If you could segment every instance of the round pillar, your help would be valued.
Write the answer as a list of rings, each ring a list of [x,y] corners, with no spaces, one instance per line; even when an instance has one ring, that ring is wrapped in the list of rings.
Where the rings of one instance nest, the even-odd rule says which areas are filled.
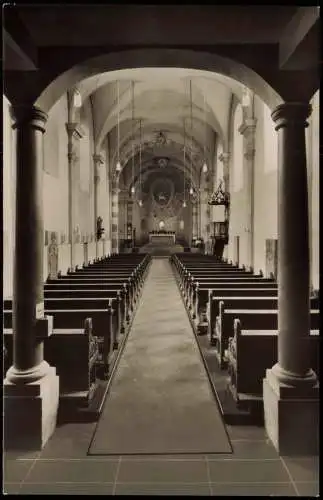
[[[16,241],[13,298],[13,366],[7,371],[7,380],[13,383],[37,380],[44,376],[49,366],[43,359],[43,341],[52,318],[44,317],[43,268],[44,231],[43,216],[43,135],[48,115],[36,107],[28,109],[12,109],[15,120],[14,127],[17,131],[17,162],[16,185],[16,211],[15,234]]]
[[[278,327],[279,331],[278,342],[278,363],[273,367],[273,371],[282,382],[290,383],[305,382],[316,382],[316,376],[311,369],[309,360],[308,339],[310,332],[310,287],[309,264],[308,199],[306,159],[305,129],[308,125],[306,121],[311,112],[310,104],[300,103],[287,103],[277,107],[272,114],[278,134],[278,233],[279,237],[278,244]]]

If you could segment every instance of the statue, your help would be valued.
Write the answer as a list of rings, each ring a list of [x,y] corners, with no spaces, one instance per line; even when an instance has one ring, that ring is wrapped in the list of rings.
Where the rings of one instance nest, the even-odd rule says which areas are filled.
[[[100,240],[105,230],[102,226],[103,220],[103,218],[99,216],[97,218],[97,240]]]
[[[49,275],[50,279],[57,279],[58,273],[58,246],[57,241],[56,232],[52,232],[51,235],[51,242],[48,247],[48,267]]]

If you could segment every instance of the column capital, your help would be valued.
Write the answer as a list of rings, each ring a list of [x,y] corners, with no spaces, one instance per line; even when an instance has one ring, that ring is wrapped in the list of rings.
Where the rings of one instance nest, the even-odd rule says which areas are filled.
[[[66,130],[69,136],[72,137],[79,139],[83,137],[85,134],[85,133],[80,124],[76,122],[68,122],[64,125],[66,126]]]
[[[230,153],[228,152],[224,152],[220,154],[218,158],[220,161],[224,163],[224,164],[228,162],[230,158]]]
[[[102,155],[100,154],[93,154],[93,159],[94,163],[98,165],[99,166],[104,164],[104,160]]]
[[[18,128],[24,125],[28,125],[44,133],[45,131],[45,125],[48,119],[48,114],[39,108],[35,106],[12,106],[10,109],[11,118],[12,117],[14,121],[13,129]]]
[[[276,124],[275,131],[282,127],[299,125],[305,128],[309,125],[306,120],[310,115],[312,111],[312,107],[311,104],[303,102],[286,102],[276,107],[271,114],[272,119]]]
[[[257,120],[256,118],[246,118],[243,122],[238,129],[238,130],[242,135],[246,135],[250,133],[254,133],[256,128]]]

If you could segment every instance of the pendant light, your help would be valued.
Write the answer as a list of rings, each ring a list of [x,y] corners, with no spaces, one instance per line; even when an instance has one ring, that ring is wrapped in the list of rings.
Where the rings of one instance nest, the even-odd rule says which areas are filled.
[[[117,155],[118,161],[117,159],[116,170],[118,172],[120,172],[122,168],[121,166],[120,159],[120,104],[119,85],[119,81],[117,81],[117,104],[118,108],[117,117]]]
[[[82,99],[80,91],[78,89],[74,89],[73,96],[73,104],[75,108],[81,108],[82,106]]]
[[[204,81],[204,90],[203,95],[204,113],[204,162],[202,167],[202,171],[203,173],[207,173],[208,171],[208,167],[206,161],[206,147],[207,133],[206,114],[206,109],[205,90],[205,79]]]
[[[135,175],[134,156],[134,81],[132,81],[132,175],[133,181],[133,183],[135,179]],[[134,194],[135,194],[135,188],[134,183],[133,186],[131,188],[131,193]]]
[[[186,205],[185,182],[185,170],[186,152],[186,138],[185,121],[185,117],[184,115],[183,122],[183,135],[184,139],[183,156],[183,191],[184,195],[183,208],[186,208],[187,205]]]
[[[142,133],[141,118],[140,120],[140,134],[139,153],[139,182],[140,196],[142,195],[141,180],[142,159]],[[142,200],[140,197],[138,203],[141,208],[142,205]]]
[[[190,193],[192,196],[194,192],[193,188],[192,175],[192,165],[193,161],[192,159],[193,153],[192,149],[193,145],[193,130],[192,111],[192,82],[190,79],[190,120],[191,138],[190,157],[190,182],[191,184],[190,189]]]

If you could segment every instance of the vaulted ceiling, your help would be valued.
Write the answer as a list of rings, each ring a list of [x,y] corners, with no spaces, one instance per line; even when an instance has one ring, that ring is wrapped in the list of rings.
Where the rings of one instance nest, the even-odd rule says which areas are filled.
[[[9,99],[23,100],[37,98],[41,90],[60,74],[83,63],[77,85],[84,103],[90,100],[93,113],[95,146],[98,152],[108,144],[110,169],[114,171],[119,157],[123,168],[120,178],[127,187],[138,177],[138,164],[151,171],[158,168],[158,158],[165,157],[169,163],[190,177],[193,167],[194,181],[198,186],[204,159],[211,166],[216,143],[221,143],[226,150],[231,100],[234,95],[241,101],[243,85],[230,77],[232,73],[229,64],[224,76],[216,73],[175,67],[171,50],[166,58],[171,64],[163,64],[163,56],[154,56],[156,68],[151,62],[151,49],[180,49],[232,58],[239,64],[246,65],[279,90],[282,98],[290,98],[291,91],[296,101],[316,90],[319,59],[319,8],[290,6],[247,6],[189,5],[185,6],[165,5],[7,5],[4,9],[4,54],[5,92]],[[103,54],[120,53],[127,50],[133,65],[118,64],[109,72],[96,71],[87,61]],[[147,64],[142,64],[145,56],[134,61],[130,50],[147,50]],[[42,103],[60,98],[49,91]],[[167,139],[164,145],[158,138]],[[134,100],[132,94],[132,82],[134,86]],[[129,68],[115,71],[118,67]],[[185,142],[186,157],[183,150]]]
[[[152,172],[159,167],[158,158],[164,158],[175,168],[181,169],[198,187],[202,167],[205,161],[211,170],[213,160],[216,140],[226,147],[231,98],[234,93],[240,101],[244,90],[243,85],[233,79],[213,73],[179,68],[142,68],[105,73],[81,81],[77,87],[82,97],[83,102],[90,98],[94,117],[94,135],[97,152],[104,148],[107,139],[111,172],[115,172],[118,159],[122,166],[121,176],[124,184],[129,186],[137,178],[140,165],[140,157],[143,171],[149,167]]]

